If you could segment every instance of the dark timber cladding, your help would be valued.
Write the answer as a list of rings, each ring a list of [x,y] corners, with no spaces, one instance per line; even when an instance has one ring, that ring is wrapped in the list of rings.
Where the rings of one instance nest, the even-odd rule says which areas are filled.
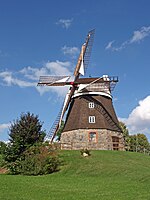
[[[90,96],[92,95],[84,95],[79,97],[73,98],[70,106],[65,125],[63,132],[79,129],[106,129],[114,131],[121,132],[115,112],[112,103],[112,99],[108,97],[104,96],[96,95]],[[95,123],[89,123],[89,116],[96,116]],[[89,104],[90,102],[94,102],[94,108],[89,109]]]

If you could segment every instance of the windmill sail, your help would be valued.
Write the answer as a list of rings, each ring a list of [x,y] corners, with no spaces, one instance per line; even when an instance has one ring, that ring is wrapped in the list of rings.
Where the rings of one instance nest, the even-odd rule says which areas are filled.
[[[85,71],[86,71],[89,64],[91,54],[92,50],[93,43],[94,41],[95,29],[94,29],[90,31],[89,30],[88,37],[88,44],[85,51],[84,56],[84,63]]]
[[[66,85],[71,76],[40,76],[39,83],[38,81],[38,86],[46,86],[44,85],[51,86],[62,86]]]
[[[52,143],[55,137],[57,132],[59,129],[61,125],[61,122],[65,114],[65,112],[66,112],[71,101],[71,99],[74,93],[75,89],[74,85],[69,91],[66,96],[61,110],[56,121],[55,126],[52,130],[54,131],[50,134],[52,135],[51,139],[51,143]]]
[[[84,72],[85,74],[84,69],[84,62],[83,53],[83,49],[82,51],[82,57],[81,64],[79,69],[79,73],[84,76]]]
[[[52,143],[57,133],[57,132],[59,129],[60,128],[63,117],[68,107],[70,99],[69,98],[69,93],[67,93],[61,108],[59,113],[58,114],[58,115],[50,130],[49,134],[50,142]]]
[[[87,36],[86,41],[82,46],[80,54],[78,60],[74,73],[74,76],[77,77],[80,75],[80,71],[82,75],[83,72],[83,69],[82,70],[81,66],[83,67],[83,61],[84,63],[84,72],[86,68],[87,69],[88,66],[91,53],[93,42],[95,30],[93,30],[89,32]]]

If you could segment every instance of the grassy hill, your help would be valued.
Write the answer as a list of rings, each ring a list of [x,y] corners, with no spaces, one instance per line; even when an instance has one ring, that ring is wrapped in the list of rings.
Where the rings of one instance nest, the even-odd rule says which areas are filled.
[[[135,200],[150,200],[150,194],[149,190],[150,186],[150,157],[139,153],[125,152],[103,151],[92,151],[90,157],[86,158],[82,157],[79,151],[60,151],[61,157],[64,161],[60,171],[51,175],[34,177],[24,176],[0,175],[0,200],[69,200]]]

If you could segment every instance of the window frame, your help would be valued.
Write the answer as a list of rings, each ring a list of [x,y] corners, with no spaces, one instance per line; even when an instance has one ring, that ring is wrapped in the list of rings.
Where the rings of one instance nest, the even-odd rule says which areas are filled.
[[[91,110],[92,107],[92,110],[95,106],[94,102],[89,102],[88,105]]]
[[[88,141],[93,143],[97,143],[98,139],[98,135],[96,131],[89,131],[88,136]],[[90,137],[91,134],[95,134],[94,140],[91,140],[92,137]]]
[[[94,116],[89,116],[89,123],[91,124],[92,122],[92,124],[96,123],[96,117]]]

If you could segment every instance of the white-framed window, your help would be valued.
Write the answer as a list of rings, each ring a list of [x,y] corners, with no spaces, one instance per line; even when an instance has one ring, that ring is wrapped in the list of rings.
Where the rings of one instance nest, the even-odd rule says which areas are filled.
[[[89,102],[89,108],[94,108],[94,102]]]
[[[95,123],[95,116],[89,116],[89,123]]]

